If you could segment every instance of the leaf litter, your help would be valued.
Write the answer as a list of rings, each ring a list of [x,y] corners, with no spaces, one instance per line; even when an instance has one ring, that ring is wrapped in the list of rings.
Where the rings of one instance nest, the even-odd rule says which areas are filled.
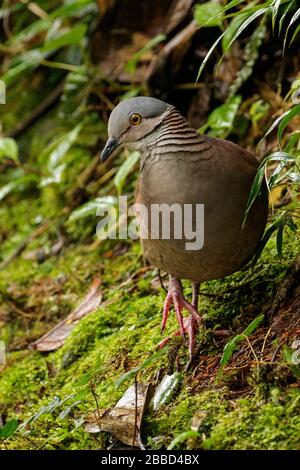
[[[61,347],[79,321],[80,319],[93,312],[98,308],[102,300],[102,293],[100,289],[101,282],[101,278],[95,278],[89,291],[86,296],[76,309],[72,312],[62,321],[47,333],[37,340],[29,345],[29,348],[35,350],[42,352],[46,352],[53,351]]]

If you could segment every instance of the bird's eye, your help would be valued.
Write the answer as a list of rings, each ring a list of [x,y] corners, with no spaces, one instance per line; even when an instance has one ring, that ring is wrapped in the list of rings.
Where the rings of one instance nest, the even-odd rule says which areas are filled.
[[[131,124],[135,126],[140,124],[142,120],[142,119],[141,115],[137,113],[133,113],[130,117],[130,120]]]

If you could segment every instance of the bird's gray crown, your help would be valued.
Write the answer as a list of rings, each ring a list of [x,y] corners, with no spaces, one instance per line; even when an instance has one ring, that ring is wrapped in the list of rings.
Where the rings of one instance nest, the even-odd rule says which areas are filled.
[[[143,119],[150,118],[154,118],[164,113],[167,109],[172,106],[167,103],[162,101],[155,98],[149,97],[144,97],[139,97],[131,98],[121,102],[115,107],[110,116],[108,124],[108,132],[109,136],[113,136],[118,137],[125,131],[128,126],[129,118],[133,113],[138,113]]]

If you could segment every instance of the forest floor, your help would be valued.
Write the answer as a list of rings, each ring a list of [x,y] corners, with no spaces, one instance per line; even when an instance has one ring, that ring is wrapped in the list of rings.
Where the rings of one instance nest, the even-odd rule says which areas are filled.
[[[299,110],[291,98],[299,90],[300,48],[296,41],[283,53],[284,36],[277,40],[272,21],[281,10],[280,30],[288,32],[296,17],[293,9],[286,17],[291,2],[276,2],[277,7],[255,4],[255,15],[245,6],[256,21],[226,54],[222,48],[214,53],[199,82],[196,78],[201,64],[216,40],[228,27],[227,47],[237,23],[243,29],[249,22],[244,10],[229,23],[227,16],[213,27],[203,16],[216,20],[215,10],[193,2],[177,2],[185,6],[167,16],[170,0],[152,2],[136,0],[129,10],[126,2],[64,1],[42,1],[45,11],[33,2],[11,2],[10,18],[2,23],[1,78],[7,87],[7,103],[1,107],[0,138],[4,151],[0,147],[0,359],[6,349],[6,359],[0,366],[0,449],[104,449],[132,444],[150,449],[300,449],[300,280],[299,235],[291,230],[292,223],[278,226],[255,265],[222,280],[202,284],[199,308],[206,325],[197,337],[194,359],[188,368],[188,348],[181,338],[173,338],[165,348],[158,350],[164,293],[156,271],[145,264],[139,241],[117,240],[99,241],[96,236],[96,203],[127,193],[132,200],[138,172],[136,155],[124,153],[102,165],[98,154],[107,137],[107,118],[116,103],[131,96],[150,94],[174,104],[197,130],[236,142],[261,157],[279,149],[281,153],[267,169],[278,184],[272,188],[268,228],[291,213],[299,222],[299,174]],[[178,328],[172,311],[164,336],[170,335]],[[287,155],[295,166],[280,167]],[[283,118],[281,131],[275,134],[276,120]],[[185,293],[191,297],[191,284],[184,282]],[[203,23],[193,21],[195,11]],[[286,177],[294,172],[294,183]]]
[[[93,449],[108,446],[109,433],[95,434],[86,433],[84,421],[93,410],[106,410],[114,407],[125,391],[136,380],[140,385],[155,384],[167,374],[176,379],[176,384],[170,385],[168,400],[154,409],[150,406],[145,411],[141,428],[141,441],[149,448],[155,449],[171,445],[177,448],[232,449],[299,449],[300,413],[300,393],[297,384],[298,369],[288,359],[292,343],[300,334],[299,289],[283,298],[272,319],[268,319],[277,289],[297,254],[298,241],[286,240],[281,260],[276,253],[275,240],[271,239],[257,265],[219,281],[206,282],[200,289],[207,294],[200,297],[200,306],[207,328],[198,335],[195,359],[186,373],[188,358],[187,346],[181,344],[181,339],[172,340],[168,347],[157,353],[156,348],[161,339],[160,324],[164,293],[159,284],[156,271],[144,264],[139,242],[70,243],[60,254],[38,263],[26,257],[40,246],[45,233],[28,243],[24,253],[16,258],[0,272],[0,286],[3,299],[0,312],[1,338],[8,345],[7,364],[2,367],[0,379],[1,413],[7,421],[16,418],[21,426],[2,446],[11,449]],[[69,337],[57,351],[45,353],[28,349],[28,345],[46,333],[74,309],[87,294],[94,279],[100,277],[103,300],[97,309],[79,321]],[[1,208],[2,227],[7,229],[5,246],[9,253],[31,232],[35,224],[48,214],[47,204],[42,205],[40,199],[27,195],[20,202]],[[219,364],[224,346],[263,312],[265,319],[255,332],[237,344],[222,371]],[[169,319],[166,335],[176,330],[175,315]],[[215,335],[214,330],[225,331],[224,336]],[[125,372],[134,370],[118,384]],[[190,294],[190,286],[185,284],[186,292]]]

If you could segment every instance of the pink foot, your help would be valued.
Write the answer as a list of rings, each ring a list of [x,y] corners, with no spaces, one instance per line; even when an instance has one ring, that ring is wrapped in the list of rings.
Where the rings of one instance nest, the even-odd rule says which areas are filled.
[[[195,344],[195,337],[198,330],[198,326],[203,324],[202,318],[197,311],[198,296],[199,284],[193,284],[193,302],[191,303],[184,298],[182,286],[180,280],[174,278],[170,278],[169,287],[163,310],[163,316],[161,330],[163,332],[165,328],[167,321],[171,305],[174,305],[176,315],[179,326],[179,330],[173,335],[177,336],[181,335],[185,340],[185,335],[187,334],[189,338],[189,348],[190,356],[192,357]],[[159,343],[158,348],[164,347],[170,340],[172,337],[171,335]],[[184,308],[190,313],[189,317],[183,319],[182,312]]]

